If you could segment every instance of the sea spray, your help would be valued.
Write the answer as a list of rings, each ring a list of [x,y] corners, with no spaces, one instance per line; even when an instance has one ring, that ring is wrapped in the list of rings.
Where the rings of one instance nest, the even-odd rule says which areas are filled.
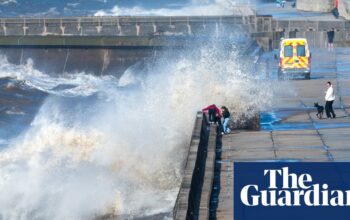
[[[175,8],[144,8],[140,6],[128,7],[123,7],[116,5],[111,9],[107,10],[105,9],[99,10],[93,14],[96,16],[131,16],[129,15],[136,16],[212,16],[240,14],[249,15],[253,15],[254,13],[252,6],[253,1],[246,1],[238,0],[240,1],[226,0],[194,0],[189,3]],[[241,6],[243,2],[244,6]]]
[[[232,47],[223,47],[218,41],[212,41],[206,46],[199,46],[195,48],[165,52],[155,59],[139,68],[134,67],[128,70],[128,77],[137,81],[130,80],[121,87],[116,78],[109,76],[100,77],[81,73],[54,77],[34,69],[30,62],[24,65],[12,65],[2,58],[0,68],[0,75],[22,81],[24,85],[47,92],[49,95],[28,130],[24,132],[5,149],[0,154],[0,215],[4,219],[89,219],[106,214],[114,214],[130,218],[171,212],[174,204],[181,181],[182,169],[190,139],[196,112],[208,104],[226,105],[236,112],[243,112],[250,117],[258,111],[270,107],[277,94],[286,93],[288,86],[287,81],[278,85],[260,78],[241,69],[242,59]]]

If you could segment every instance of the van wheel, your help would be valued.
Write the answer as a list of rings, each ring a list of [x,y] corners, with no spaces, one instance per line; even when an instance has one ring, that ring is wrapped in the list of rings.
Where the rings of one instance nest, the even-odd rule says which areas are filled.
[[[305,79],[310,79],[311,77],[311,73],[309,72],[305,74]]]

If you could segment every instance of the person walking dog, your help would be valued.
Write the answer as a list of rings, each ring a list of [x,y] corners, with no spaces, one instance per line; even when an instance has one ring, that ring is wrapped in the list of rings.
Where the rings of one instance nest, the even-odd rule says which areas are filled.
[[[331,82],[329,80],[326,84],[327,89],[325,97],[326,105],[325,103],[325,108],[326,114],[328,119],[335,118],[336,116],[333,109],[333,103],[335,99],[335,96],[333,87]]]

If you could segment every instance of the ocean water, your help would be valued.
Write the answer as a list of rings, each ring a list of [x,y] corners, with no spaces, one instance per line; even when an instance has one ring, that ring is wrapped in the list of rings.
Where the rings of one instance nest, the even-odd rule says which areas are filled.
[[[96,16],[109,15],[113,16],[120,15],[227,15],[232,14],[232,9],[235,5],[240,4],[254,3],[256,0],[244,1],[246,0],[164,0],[160,1],[154,0],[148,0],[146,1],[140,0],[60,0],[0,0],[0,9],[1,17],[18,17],[16,16],[27,17],[33,16],[40,17],[80,16]]]

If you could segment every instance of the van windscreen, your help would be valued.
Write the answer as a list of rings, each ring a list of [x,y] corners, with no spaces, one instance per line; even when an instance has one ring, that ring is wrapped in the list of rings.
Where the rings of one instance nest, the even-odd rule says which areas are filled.
[[[284,46],[284,57],[293,57],[293,46]]]
[[[297,48],[297,56],[306,56],[305,45],[298,45]]]

